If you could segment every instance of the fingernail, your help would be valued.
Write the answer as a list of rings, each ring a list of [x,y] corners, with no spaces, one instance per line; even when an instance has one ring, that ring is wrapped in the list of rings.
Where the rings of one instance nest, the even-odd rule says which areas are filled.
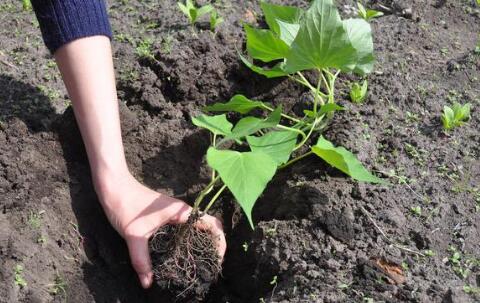
[[[149,287],[151,283],[151,279],[149,274],[140,274],[139,277],[141,284],[143,288],[147,288]]]

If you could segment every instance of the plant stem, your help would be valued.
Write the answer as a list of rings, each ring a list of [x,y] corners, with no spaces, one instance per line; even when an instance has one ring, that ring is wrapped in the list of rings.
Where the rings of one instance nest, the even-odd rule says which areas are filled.
[[[296,74],[302,79],[299,79],[293,76],[289,75],[287,76],[291,79],[309,88],[314,95],[316,93],[316,89],[304,76],[301,72],[297,72]],[[323,98],[328,97],[323,92],[319,91],[318,94]]]
[[[306,123],[302,121],[296,118],[295,118],[283,113],[281,113],[281,116],[287,119],[297,123]],[[273,112],[274,110],[274,109],[264,104],[263,103],[262,107],[267,110]]]
[[[212,145],[212,147],[215,147],[216,143],[217,134],[213,134]],[[216,176],[215,175],[215,170],[212,170],[211,178],[212,182],[214,180]]]
[[[323,97],[322,99],[319,94],[320,90],[321,80],[320,77],[317,84],[317,86],[314,97],[314,104],[313,111],[316,117],[317,113],[317,110],[319,98],[320,98],[320,104],[323,105],[324,105]],[[321,72],[320,73],[321,75]]]
[[[198,210],[200,203],[202,202],[206,195],[208,195],[213,188],[215,184],[220,178],[221,177],[217,176],[200,192],[197,198],[194,203],[192,213]]]
[[[292,159],[286,163],[280,166],[279,165],[279,169],[283,169],[283,168],[287,167],[292,164],[314,153],[310,149],[310,151],[304,154],[299,156]]]
[[[205,213],[209,212],[208,211],[221,194],[227,187],[225,183],[215,194],[212,198],[208,204],[205,208],[203,212]]]
[[[295,147],[293,151],[297,150],[303,146],[310,137],[312,134],[317,124],[322,120],[323,116],[319,118],[317,118],[315,119],[306,137]]]

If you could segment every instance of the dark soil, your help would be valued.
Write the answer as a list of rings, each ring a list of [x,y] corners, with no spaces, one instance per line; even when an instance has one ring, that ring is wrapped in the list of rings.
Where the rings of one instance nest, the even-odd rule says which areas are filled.
[[[474,52],[480,29],[480,13],[473,1],[377,0],[370,3],[386,12],[384,16],[372,22],[378,63],[375,72],[369,76],[369,96],[365,104],[355,105],[348,101],[348,81],[355,80],[351,75],[340,78],[341,104],[348,109],[335,117],[333,124],[325,134],[330,140],[355,152],[368,168],[390,178],[391,186],[359,185],[314,157],[306,159],[279,174],[271,183],[253,211],[257,229],[253,232],[230,195],[224,195],[214,212],[223,217],[229,244],[220,280],[210,287],[205,302],[480,302],[480,134],[478,130],[480,101],[480,55]],[[0,302],[168,302],[159,287],[143,292],[130,265],[125,244],[108,223],[96,199],[84,151],[58,71],[42,43],[33,13],[22,11],[21,1],[6,0],[0,3],[0,207]],[[203,105],[226,100],[236,93],[282,105],[288,111],[304,98],[304,89],[286,79],[270,80],[254,75],[240,63],[236,51],[244,46],[242,21],[255,22],[255,16],[260,16],[259,1],[215,1],[225,21],[214,36],[201,23],[194,33],[172,0],[111,1],[109,12],[115,35],[113,43],[126,152],[130,167],[136,176],[149,186],[191,202],[210,176],[202,158],[208,146],[208,134],[193,127],[189,117],[198,113]],[[439,119],[442,107],[455,101],[473,103],[472,121],[447,135],[443,133]],[[153,59],[139,57],[136,46],[150,42]],[[352,15],[354,1],[341,0],[337,4],[345,16]],[[23,288],[14,283],[17,264],[25,269],[18,275],[28,283]],[[306,6],[306,1],[273,1]],[[420,214],[411,211],[415,207],[422,209]]]

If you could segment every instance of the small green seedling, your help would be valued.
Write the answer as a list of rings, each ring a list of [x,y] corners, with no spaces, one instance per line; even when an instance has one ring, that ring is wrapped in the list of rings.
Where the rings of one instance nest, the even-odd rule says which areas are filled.
[[[17,264],[14,269],[14,283],[21,288],[23,288],[27,286],[27,283],[23,276],[24,269],[22,265],[21,264]]]
[[[412,207],[410,210],[412,213],[413,214],[417,216],[421,216],[422,214],[422,208],[419,206],[414,206],[416,207]]]
[[[433,250],[429,249],[424,251],[424,255],[428,257],[432,257],[436,255],[436,254]]]
[[[208,4],[201,7],[196,7],[192,0],[186,0],[186,3],[184,4],[180,2],[177,3],[181,11],[186,15],[189,20],[191,25],[194,25],[200,17],[213,11],[214,9],[213,5]]]
[[[278,276],[276,275],[274,276],[273,277],[271,281],[270,280],[270,285],[276,285],[278,282]]]
[[[368,88],[368,84],[367,80],[364,80],[361,86],[358,82],[354,82],[352,86],[350,92],[350,97],[353,103],[362,103],[365,99],[367,95]]]
[[[224,22],[224,19],[220,16],[218,14],[217,10],[213,10],[210,15],[210,30],[214,33],[218,25]]]
[[[37,229],[40,228],[42,220],[42,216],[45,212],[46,211],[42,210],[38,212],[35,212],[31,211],[28,218],[28,223],[33,229]]]
[[[32,9],[32,5],[30,0],[22,0],[22,6],[24,11],[31,11]]]
[[[215,104],[205,107],[205,111],[216,115],[203,114],[192,118],[193,125],[211,131],[211,144],[207,151],[206,160],[212,171],[211,182],[200,192],[193,206],[193,213],[200,211],[200,206],[205,197],[214,192],[209,202],[202,210],[206,214],[224,190],[228,189],[243,210],[253,229],[252,210],[256,202],[276,173],[313,154],[357,181],[385,184],[386,182],[370,173],[352,153],[343,147],[336,146],[321,135],[332,120],[336,111],[344,110],[336,103],[335,82],[341,72],[351,72],[364,76],[372,71],[374,65],[373,42],[370,24],[362,19],[352,19],[342,20],[338,11],[332,0],[313,0],[309,9],[305,10],[297,7],[260,3],[269,29],[257,29],[245,23],[247,53],[258,62],[273,63],[265,67],[254,65],[252,61],[240,54],[241,60],[253,71],[269,78],[286,77],[303,85],[310,91],[313,100],[301,118],[283,112],[282,106],[275,107],[265,102],[249,99],[242,95],[235,95],[228,102]],[[235,125],[226,118],[229,111],[243,116]],[[316,83],[312,84],[302,72],[310,72],[315,78]],[[254,109],[260,116],[249,115]]]
[[[57,274],[55,277],[54,282],[51,284],[47,285],[47,286],[49,289],[49,293],[53,296],[60,295],[58,294],[66,295],[67,284],[63,278],[59,275]]]
[[[470,116],[471,104],[469,103],[462,105],[456,102],[455,102],[452,107],[445,105],[443,113],[441,116],[441,121],[444,129],[448,131],[456,127],[462,126],[465,122],[469,120]]]
[[[146,38],[142,40],[136,45],[135,52],[140,58],[148,59],[152,59],[154,60],[155,58],[153,54],[153,40],[149,38]]]
[[[369,21],[375,18],[376,18],[380,17],[384,15],[383,12],[382,12],[375,10],[370,9],[366,9],[362,3],[358,2],[357,1],[358,12],[358,16],[364,19],[364,20]]]
[[[480,287],[476,287],[471,285],[464,285],[463,287],[463,291],[468,294],[480,294]],[[477,2],[480,2],[480,0],[477,0]]]

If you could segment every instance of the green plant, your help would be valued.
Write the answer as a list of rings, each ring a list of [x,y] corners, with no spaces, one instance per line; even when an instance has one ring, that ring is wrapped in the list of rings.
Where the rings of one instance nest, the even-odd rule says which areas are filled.
[[[218,14],[217,10],[213,9],[210,15],[210,30],[214,33],[218,25],[224,22],[224,19],[220,16]]]
[[[63,278],[59,275],[57,274],[52,284],[47,285],[47,286],[49,289],[49,293],[54,296],[60,294],[66,295],[67,284]]]
[[[298,118],[282,112],[282,106],[276,107],[261,101],[251,100],[242,95],[236,95],[225,103],[217,103],[205,108],[206,112],[234,112],[244,116],[234,126],[227,118],[226,114],[209,115],[203,114],[192,119],[193,124],[210,131],[212,140],[206,156],[208,165],[212,170],[211,182],[200,193],[194,204],[194,211],[199,211],[202,201],[217,187],[208,204],[202,210],[206,213],[227,187],[242,208],[253,229],[252,210],[255,203],[277,171],[284,168],[310,155],[316,155],[332,166],[359,181],[385,184],[383,180],[371,174],[351,152],[342,147],[337,147],[323,137],[322,133],[334,116],[335,112],[344,109],[335,102],[335,82],[340,72],[353,72],[364,75],[372,71],[374,62],[372,37],[370,25],[363,19],[351,19],[342,21],[332,0],[314,0],[308,10],[304,11],[300,8],[260,3],[270,29],[257,29],[245,24],[247,39],[247,50],[252,58],[265,62],[280,60],[271,70],[254,65],[243,56],[242,60],[250,69],[269,78],[286,76],[308,88],[314,97],[310,109],[304,111],[304,117]],[[316,72],[316,85],[312,85],[301,72],[310,70]],[[255,109],[266,113],[261,117],[246,115]],[[309,145],[313,138],[317,138],[313,145]]]
[[[367,80],[364,80],[361,86],[358,82],[356,82],[351,86],[350,95],[352,102],[357,103],[362,103],[365,99],[367,95],[368,85],[368,84]]]
[[[146,38],[142,40],[136,45],[135,52],[140,58],[143,58],[155,60],[155,58],[153,54],[153,40],[149,38]]]
[[[470,116],[471,104],[469,103],[462,105],[457,102],[455,102],[452,107],[445,105],[443,113],[441,116],[441,121],[445,130],[451,130],[456,127],[461,126],[467,121],[469,120]]]
[[[380,17],[384,15],[383,12],[382,12],[375,10],[370,9],[366,9],[362,3],[358,2],[357,1],[358,12],[358,16],[364,19],[364,20],[369,21],[375,18],[376,18]]]
[[[24,11],[31,11],[32,9],[32,5],[30,0],[22,0],[22,6]]]
[[[186,15],[189,20],[191,25],[193,25],[197,22],[198,18],[204,15],[209,13],[214,10],[213,6],[208,4],[201,7],[196,7],[192,0],[186,0],[185,4],[178,2],[178,6],[182,12]]]
[[[24,269],[22,265],[21,264],[17,264],[14,269],[14,283],[20,287],[21,288],[23,288],[27,286],[27,283],[23,276]]]
[[[463,291],[468,294],[480,294],[480,287],[477,287],[469,285],[464,285],[463,287]],[[477,0],[477,2],[480,2],[480,0]]]
[[[414,206],[416,207],[411,207],[410,210],[412,213],[413,214],[417,216],[421,216],[422,214],[422,208],[419,206]]]
[[[42,210],[37,213],[32,211],[31,211],[28,218],[28,224],[34,229],[38,229],[41,225],[42,219],[42,215],[46,212]]]

